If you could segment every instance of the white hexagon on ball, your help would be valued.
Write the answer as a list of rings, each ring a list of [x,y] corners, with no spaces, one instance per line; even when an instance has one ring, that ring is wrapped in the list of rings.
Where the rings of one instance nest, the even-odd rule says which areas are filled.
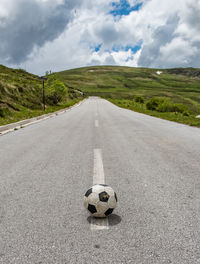
[[[105,217],[111,214],[115,208],[117,204],[117,196],[113,189],[109,186],[104,184],[99,184],[93,186],[86,191],[84,198],[84,205],[91,215],[95,217]]]

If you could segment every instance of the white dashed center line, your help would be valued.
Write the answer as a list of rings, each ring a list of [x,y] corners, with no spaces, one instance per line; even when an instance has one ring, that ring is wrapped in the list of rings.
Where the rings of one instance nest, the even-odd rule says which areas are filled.
[[[93,178],[93,185],[98,184],[105,184],[105,180],[103,164],[102,155],[102,150],[100,149],[94,149],[94,161]]]
[[[95,127],[99,127],[99,121],[97,120],[95,120]]]
[[[98,184],[105,184],[104,168],[103,167],[102,153],[101,149],[94,149],[94,161],[93,178],[93,185]],[[91,222],[91,230],[98,230],[109,229],[108,220],[107,218],[96,218],[92,217]]]

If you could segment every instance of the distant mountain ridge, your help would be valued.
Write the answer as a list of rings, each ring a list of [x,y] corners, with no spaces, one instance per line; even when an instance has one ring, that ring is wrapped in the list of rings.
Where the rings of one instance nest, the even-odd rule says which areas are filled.
[[[191,77],[199,77],[200,79],[200,69],[194,68],[172,68],[174,69],[169,69],[166,71],[170,74],[185,75]]]

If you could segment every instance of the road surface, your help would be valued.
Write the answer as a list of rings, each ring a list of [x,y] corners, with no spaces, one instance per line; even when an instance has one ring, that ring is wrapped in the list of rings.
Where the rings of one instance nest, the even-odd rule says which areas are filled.
[[[0,263],[7,264],[66,264],[70,263],[97,264],[109,263],[154,264],[195,264],[200,263],[200,129],[179,124],[133,112],[129,110],[121,109],[107,101],[94,97],[85,101],[79,106],[65,113],[7,134],[0,137]],[[99,229],[92,228],[95,224],[82,205],[84,192],[93,184],[94,158],[95,149],[101,153],[105,182],[113,187],[118,195],[118,205],[113,215],[109,217],[105,228]]]

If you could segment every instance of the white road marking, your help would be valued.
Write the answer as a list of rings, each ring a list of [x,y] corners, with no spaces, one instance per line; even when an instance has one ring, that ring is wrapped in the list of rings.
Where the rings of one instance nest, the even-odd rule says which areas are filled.
[[[99,121],[97,120],[95,120],[95,127],[99,127]]]
[[[103,167],[102,153],[101,149],[94,149],[94,161],[93,178],[93,185],[98,184],[105,184],[104,168]]]
[[[93,178],[93,185],[98,184],[105,184],[104,168],[103,167],[102,153],[101,149],[94,149],[94,161]],[[91,222],[91,230],[102,230],[109,229],[108,220],[107,218],[96,218],[92,217]]]
[[[91,230],[108,230],[109,228],[108,222],[108,218],[93,218],[91,219],[91,223],[90,227],[91,225]]]

